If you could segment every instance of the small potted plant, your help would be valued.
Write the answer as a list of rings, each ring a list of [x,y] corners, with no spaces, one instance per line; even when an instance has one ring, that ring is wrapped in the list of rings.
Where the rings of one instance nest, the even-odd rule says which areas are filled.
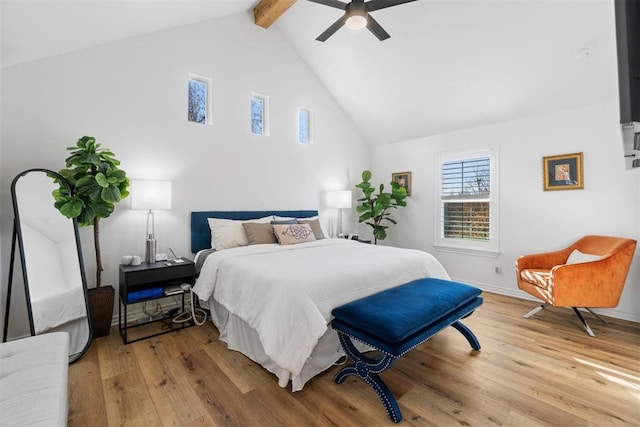
[[[356,209],[359,214],[358,222],[364,222],[373,229],[374,242],[376,245],[378,240],[384,240],[387,235],[386,230],[390,227],[387,225],[383,225],[383,221],[387,221],[393,224],[397,223],[394,219],[390,217],[390,209],[396,209],[407,205],[405,200],[407,196],[405,188],[400,186],[397,182],[391,182],[391,192],[384,192],[384,184],[380,184],[378,190],[378,194],[374,194],[376,190],[369,182],[372,176],[369,170],[362,171],[362,182],[355,186],[363,191],[364,197],[359,199],[360,204]]]
[[[94,243],[96,262],[96,287],[89,290],[89,305],[94,338],[108,335],[113,314],[114,298],[114,288],[110,286],[102,287],[101,277],[103,269],[101,258],[99,222],[113,213],[116,203],[128,196],[129,180],[124,171],[117,167],[121,164],[108,149],[100,148],[94,137],[84,136],[77,141],[76,146],[67,148],[71,153],[66,160],[66,167],[58,172],[69,182],[71,193],[63,185],[54,191],[55,207],[67,218],[76,218],[80,227],[93,226]]]

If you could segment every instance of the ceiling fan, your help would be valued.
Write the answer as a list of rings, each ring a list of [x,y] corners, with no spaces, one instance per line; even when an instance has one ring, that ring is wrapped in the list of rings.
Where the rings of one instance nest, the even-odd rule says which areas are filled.
[[[368,13],[378,10],[417,0],[371,0],[366,2],[363,0],[353,0],[347,4],[337,0],[307,0],[310,1],[346,11],[345,14],[315,39],[324,42],[339,29],[344,25],[353,30],[359,30],[366,27],[381,41],[388,39],[390,36],[374,18]]]

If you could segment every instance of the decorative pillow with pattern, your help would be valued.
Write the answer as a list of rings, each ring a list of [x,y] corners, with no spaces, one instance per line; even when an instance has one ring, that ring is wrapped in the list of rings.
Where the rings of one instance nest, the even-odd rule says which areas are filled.
[[[282,245],[287,245],[315,241],[316,239],[310,224],[296,224],[284,225],[272,224],[278,242]]]

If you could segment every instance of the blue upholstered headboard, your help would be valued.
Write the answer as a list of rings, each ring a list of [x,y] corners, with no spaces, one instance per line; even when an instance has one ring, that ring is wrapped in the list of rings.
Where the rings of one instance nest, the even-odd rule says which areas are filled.
[[[194,254],[203,249],[211,248],[211,234],[207,218],[215,218],[239,220],[247,220],[261,218],[270,215],[275,215],[285,217],[306,218],[318,215],[318,211],[314,210],[296,210],[292,211],[207,211],[191,212],[191,250]]]

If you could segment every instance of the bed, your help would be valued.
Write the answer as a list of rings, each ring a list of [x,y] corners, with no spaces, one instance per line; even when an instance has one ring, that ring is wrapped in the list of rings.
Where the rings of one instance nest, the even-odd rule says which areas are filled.
[[[199,273],[193,290],[203,306],[211,311],[211,319],[230,349],[241,352],[275,375],[281,387],[291,386],[292,391],[301,391],[307,381],[330,367],[344,355],[335,331],[329,327],[332,309],[346,303],[392,287],[425,277],[449,279],[447,272],[433,256],[423,251],[368,244],[344,239],[318,239],[295,244],[261,243],[227,247],[222,250],[210,250],[212,243],[210,221],[231,220],[223,222],[237,228],[239,224],[249,220],[267,222],[269,217],[282,221],[298,219],[302,222],[316,221],[317,211],[212,211],[191,213],[192,250],[195,255]],[[219,229],[215,228],[214,238],[220,236]]]

